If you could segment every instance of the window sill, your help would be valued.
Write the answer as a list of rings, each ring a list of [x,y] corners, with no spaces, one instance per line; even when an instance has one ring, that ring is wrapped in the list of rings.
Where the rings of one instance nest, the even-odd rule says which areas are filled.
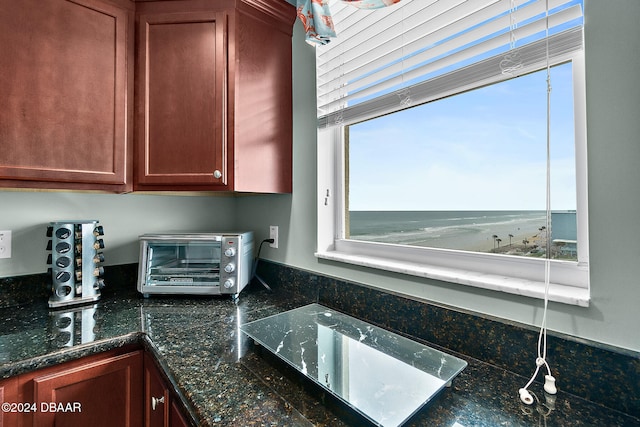
[[[470,286],[540,299],[544,299],[544,282],[495,274],[491,274],[439,266],[429,265],[415,262],[394,260],[378,256],[355,254],[329,250],[329,251],[318,252],[314,255],[319,258],[409,275]],[[562,303],[584,307],[588,307],[590,299],[589,289],[551,283],[549,287],[549,300]]]

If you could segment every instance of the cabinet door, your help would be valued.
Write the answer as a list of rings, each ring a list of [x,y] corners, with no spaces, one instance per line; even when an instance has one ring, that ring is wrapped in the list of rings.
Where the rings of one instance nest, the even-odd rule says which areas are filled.
[[[72,368],[64,369],[33,378],[34,401],[43,406],[34,414],[34,426],[89,426],[96,427],[125,426],[136,427],[142,425],[143,420],[142,409],[142,385],[143,355],[141,350],[113,357]]]
[[[3,104],[0,113],[0,186],[21,187],[109,189],[124,192],[132,186],[129,160],[131,156],[127,122],[133,91],[132,79],[133,61],[133,8],[130,2],[122,0],[0,0],[0,98]],[[119,2],[124,5],[120,8],[114,4]]]
[[[182,186],[202,185],[204,189],[225,189],[228,179],[226,159],[226,101],[225,96],[226,58],[226,14],[221,12],[153,13],[148,11],[156,5],[151,4],[138,18],[138,53],[137,134],[136,189],[178,189]]]
[[[234,129],[233,133],[234,155],[234,187],[235,191],[290,193],[292,189],[292,64],[291,34],[295,11],[294,7],[285,2],[269,2],[269,14],[255,8],[243,7],[236,16],[233,42],[235,59],[229,61],[229,73],[236,85],[234,90]]]
[[[167,427],[169,424],[169,402],[170,396],[167,388],[151,357],[145,354],[144,369],[144,387],[145,389],[144,396],[145,427]]]
[[[4,380],[0,381],[0,404],[7,404],[11,405],[7,409],[4,405],[0,411],[0,427],[9,427],[18,425],[18,418],[20,413],[17,407],[12,407],[11,404],[18,403],[17,380],[14,378]]]
[[[190,426],[183,414],[181,408],[175,400],[172,400],[171,404],[170,413],[170,420],[169,427],[186,427]]]

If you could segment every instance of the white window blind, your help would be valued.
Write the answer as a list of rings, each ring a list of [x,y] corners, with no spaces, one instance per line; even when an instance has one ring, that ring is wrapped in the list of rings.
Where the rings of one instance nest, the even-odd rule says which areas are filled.
[[[325,46],[317,46],[317,79],[319,127],[346,125],[494,82],[530,72],[545,66],[547,47],[552,65],[565,61],[583,46],[583,17],[581,0],[405,0],[393,6],[374,10],[357,9],[338,1],[329,3],[338,37]],[[517,65],[509,70],[505,65]]]

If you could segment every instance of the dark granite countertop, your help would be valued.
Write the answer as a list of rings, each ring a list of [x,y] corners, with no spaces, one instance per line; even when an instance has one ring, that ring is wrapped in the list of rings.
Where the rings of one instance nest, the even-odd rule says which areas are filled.
[[[332,426],[367,425],[366,421],[259,347],[238,330],[240,324],[314,302],[295,299],[286,294],[271,293],[253,285],[245,289],[236,303],[228,297],[202,298],[143,298],[133,291],[119,291],[105,296],[95,305],[95,327],[85,327],[84,343],[80,315],[76,315],[74,338],[60,334],[60,316],[65,310],[49,311],[45,300],[0,310],[0,379],[129,344],[140,344],[153,353],[197,425],[246,426]],[[544,400],[528,408],[517,399],[517,391],[528,379],[464,355],[448,352],[466,360],[470,364],[447,389],[410,419],[407,425],[460,427],[483,426],[640,426],[640,420],[560,391],[552,405]],[[90,311],[94,306],[83,306]]]

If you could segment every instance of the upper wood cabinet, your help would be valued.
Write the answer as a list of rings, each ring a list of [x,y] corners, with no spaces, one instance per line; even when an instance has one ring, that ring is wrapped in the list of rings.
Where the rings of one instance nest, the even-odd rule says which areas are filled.
[[[186,0],[136,3],[137,40],[136,97],[136,177],[134,187],[138,190],[215,190],[253,192],[292,192],[292,112],[291,37],[295,11],[292,6],[280,0]]]
[[[128,0],[0,0],[0,101],[0,187],[19,187],[85,189],[97,189],[120,192],[130,191],[132,187],[132,137],[134,18],[134,3]]]
[[[286,193],[292,191],[292,73],[291,40],[295,8],[282,0],[192,0],[170,1],[93,0],[0,0],[0,101],[0,187],[104,190],[115,192],[138,190],[209,190]]]
[[[137,185],[164,185],[205,184],[211,187],[226,187],[228,178],[226,161],[224,118],[225,114],[224,95],[226,74],[227,34],[226,28],[228,17],[225,12],[149,13],[139,14],[138,74],[139,84],[138,144]]]

